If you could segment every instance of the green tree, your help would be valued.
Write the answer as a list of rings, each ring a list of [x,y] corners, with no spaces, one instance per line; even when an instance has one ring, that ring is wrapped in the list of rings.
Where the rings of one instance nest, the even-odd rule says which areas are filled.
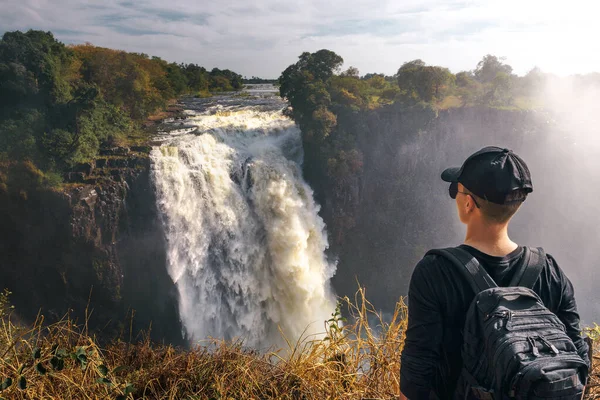
[[[175,95],[179,95],[185,92],[188,88],[188,83],[187,78],[181,66],[175,63],[171,63],[165,66],[166,72],[166,77],[169,82],[172,89]]]
[[[189,88],[193,91],[203,91],[208,90],[209,84],[209,77],[208,73],[205,68],[199,66],[194,64],[187,64],[183,69],[184,73],[187,78]]]
[[[513,85],[513,80],[512,76],[506,73],[498,72],[491,83],[487,85],[487,89],[480,99],[481,104],[489,106],[510,106],[514,100],[512,91]]]
[[[304,83],[317,82],[327,82],[340,67],[343,63],[343,58],[331,51],[323,49],[313,53],[304,52],[299,58],[299,61],[295,64],[291,65],[284,71],[279,79],[281,96],[287,98],[291,101],[302,91]]]
[[[4,111],[4,118],[0,120],[0,161],[17,160],[38,160],[39,158],[37,142],[46,125],[45,114],[34,108],[17,108],[10,112]]]
[[[73,73],[73,65],[77,64],[71,50],[55,40],[51,33],[31,30],[25,33],[17,31],[5,33],[0,41],[0,149],[3,158],[10,158],[20,160],[40,161],[43,150],[40,139],[50,122],[51,117],[58,107],[70,101],[77,74]]]
[[[243,80],[242,76],[232,71],[227,69],[223,70],[217,69],[219,68],[214,68],[210,73],[211,78],[216,82],[218,81],[220,82],[217,86],[221,87],[226,86],[226,90],[230,91],[233,90],[240,90],[243,86],[242,80]],[[222,83],[223,79],[227,80],[227,84],[225,85]]]
[[[387,83],[383,75],[375,74],[370,78],[366,80],[369,86],[375,89],[381,90],[386,88],[387,84]]]
[[[329,107],[331,100],[329,89],[330,80],[345,60],[330,50],[320,50],[315,53],[302,53],[298,61],[285,69],[279,78],[279,92],[282,97],[287,98],[291,105],[291,113],[296,120],[302,120],[309,136],[318,141],[330,134],[331,124],[322,124],[317,121],[311,125],[311,119],[316,110]],[[327,114],[320,111],[317,115],[325,116]],[[327,127],[320,131],[319,127]]]
[[[474,74],[470,71],[462,71],[456,74],[455,82],[456,86],[456,94],[460,97],[462,102],[462,106],[466,106],[475,103],[482,95],[483,85],[475,79]]]
[[[215,69],[210,73],[200,66],[169,63],[158,57],[103,48],[87,44],[68,47],[56,40],[50,32],[31,31],[25,32],[5,32],[0,41],[0,161],[22,162],[26,160],[36,171],[40,167],[47,172],[54,169],[65,170],[96,156],[101,145],[112,141],[130,131],[134,122],[138,122],[165,105],[166,101],[182,93],[208,89],[210,84],[221,89],[236,90],[242,87],[241,76],[232,71]]]
[[[358,78],[360,77],[360,73],[358,69],[356,67],[350,66],[348,69],[340,74],[341,76],[345,76],[349,77]]]
[[[72,100],[60,108],[51,124],[52,128],[45,132],[41,141],[43,152],[49,162],[61,168],[68,168],[78,163],[88,161],[97,155],[100,146],[103,142],[123,135],[131,129],[130,119],[124,113],[122,109],[108,103],[102,98],[98,89],[95,85],[82,85],[76,92]]]
[[[57,42],[51,33],[31,30],[26,33],[18,32],[8,32],[4,34],[0,43],[0,77],[3,89],[0,95],[0,104],[15,106],[36,101],[41,105],[47,106],[56,103],[68,101],[71,95],[71,88],[69,80],[69,68],[73,60],[72,52],[61,43]]]
[[[441,96],[441,88],[453,80],[453,76],[447,68],[436,66],[427,66],[422,60],[418,59],[403,64],[399,69],[397,73],[397,81],[400,89],[404,91],[407,97],[417,100],[422,100],[430,103],[434,98],[439,99]]]
[[[509,65],[504,63],[504,58],[499,58],[495,56],[488,54],[478,63],[474,73],[475,78],[479,81],[485,83],[489,83],[493,81],[498,73],[510,75],[512,74],[512,67]]]
[[[471,85],[472,85],[475,80],[474,74],[470,71],[460,71],[462,72],[458,72],[455,76],[455,82],[458,87],[467,87]]]

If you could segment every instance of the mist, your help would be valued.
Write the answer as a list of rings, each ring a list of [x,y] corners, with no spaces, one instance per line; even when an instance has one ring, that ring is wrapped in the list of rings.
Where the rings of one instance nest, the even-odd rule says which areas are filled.
[[[600,118],[600,76],[588,75],[563,78],[548,76],[543,82],[539,92],[539,101],[545,103],[549,114],[540,113],[541,124],[547,118],[547,129],[530,142],[513,150],[524,158],[532,173],[534,190],[514,219],[510,232],[519,243],[544,247],[554,257],[574,284],[580,313],[585,324],[600,320],[600,296],[595,279],[600,262],[596,249],[600,241],[600,215],[597,210],[598,199],[600,195],[600,138],[598,134]]]
[[[525,160],[531,171],[534,189],[511,223],[509,230],[512,239],[522,245],[542,247],[553,256],[574,284],[580,312],[584,325],[600,320],[599,293],[594,279],[597,260],[595,248],[600,238],[600,217],[595,206],[600,194],[600,139],[597,129],[600,116],[600,81],[596,75],[561,77],[539,73],[526,94],[534,105],[522,110],[516,107],[492,108],[482,106],[464,107],[438,111],[406,109],[399,105],[358,116],[345,126],[355,126],[358,147],[364,155],[364,171],[357,186],[360,193],[355,228],[345,233],[345,241],[337,251],[340,261],[333,283],[338,295],[352,295],[357,287],[357,281],[366,288],[367,296],[377,308],[390,313],[399,297],[407,295],[411,275],[414,267],[428,249],[459,245],[464,240],[465,228],[457,218],[454,201],[448,196],[448,185],[439,178],[444,168],[461,165],[467,157],[484,146],[493,145],[511,149]],[[516,78],[517,86],[533,78]]]
[[[484,132],[470,131],[461,139],[469,143],[458,158],[453,158],[448,166],[458,166],[473,152],[486,145],[493,145],[510,148],[524,159],[531,171],[534,190],[510,223],[509,232],[512,239],[523,245],[542,247],[555,258],[574,285],[579,309],[584,325],[600,320],[600,295],[595,277],[600,263],[597,247],[600,242],[600,214],[596,211],[600,192],[600,139],[598,127],[600,120],[600,80],[592,75],[584,76],[558,77],[546,74],[535,91],[535,102],[542,106],[538,111],[527,111],[533,115],[534,129],[515,132],[506,131],[503,136],[491,138]],[[453,202],[446,194],[448,213],[454,217],[452,246],[465,236],[465,228],[458,220]],[[446,191],[447,185],[440,180],[434,184],[442,191]]]

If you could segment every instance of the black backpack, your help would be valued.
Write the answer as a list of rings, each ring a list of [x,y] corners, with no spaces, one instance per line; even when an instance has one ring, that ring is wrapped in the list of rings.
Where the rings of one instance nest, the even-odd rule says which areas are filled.
[[[588,366],[578,354],[576,347],[567,334],[565,326],[556,315],[546,308],[536,293],[531,289],[547,261],[543,249],[525,247],[523,259],[517,269],[509,287],[499,287],[476,259],[464,249],[454,248],[431,250],[428,254],[440,255],[451,261],[463,274],[476,294],[467,312],[463,333],[463,345],[462,350],[463,368],[458,384],[459,393],[464,393],[465,400],[474,398],[488,400],[511,399],[549,399],[572,400],[582,398]]]

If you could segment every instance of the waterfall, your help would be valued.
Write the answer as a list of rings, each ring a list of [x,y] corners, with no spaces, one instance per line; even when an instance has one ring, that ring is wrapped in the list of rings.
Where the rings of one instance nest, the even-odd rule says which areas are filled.
[[[180,313],[186,336],[194,340],[201,340],[209,337],[242,340],[248,346],[263,348],[284,343],[283,336],[294,342],[302,335],[319,335],[325,331],[324,324],[335,308],[335,299],[330,288],[330,281],[336,266],[326,260],[325,251],[328,246],[324,223],[318,214],[319,206],[314,202],[312,190],[301,177],[302,146],[299,129],[278,110],[266,110],[256,106],[228,107],[217,105],[201,112],[192,112],[186,123],[189,129],[172,132],[162,144],[151,151],[153,181],[157,192],[157,200],[168,245],[168,272],[178,288]]]

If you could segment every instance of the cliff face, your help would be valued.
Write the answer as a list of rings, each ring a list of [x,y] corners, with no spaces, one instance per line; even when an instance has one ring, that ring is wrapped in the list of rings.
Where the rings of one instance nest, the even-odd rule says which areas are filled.
[[[123,148],[105,151],[105,157],[83,166],[66,177],[72,182],[59,191],[34,187],[21,187],[17,182],[0,194],[0,265],[0,284],[13,292],[11,299],[20,317],[27,321],[34,319],[39,309],[50,320],[61,318],[69,309],[82,322],[88,306],[89,327],[107,335],[115,335],[127,321],[126,315],[135,309],[134,325],[136,329],[148,328],[152,320],[152,331],[155,338],[178,342],[181,333],[177,311],[176,290],[165,269],[165,241],[157,216],[154,193],[149,176],[149,161],[142,147],[137,153]]]
[[[336,183],[325,187],[320,196],[323,206],[323,215],[331,235],[332,251],[339,260],[334,286],[338,295],[351,295],[356,290],[356,280],[366,287],[368,298],[379,308],[390,311],[400,296],[407,294],[408,285],[413,268],[429,248],[458,245],[464,239],[464,229],[456,217],[455,205],[448,195],[448,187],[440,178],[441,171],[448,166],[459,166],[466,157],[483,146],[490,145],[512,148],[526,160],[533,174],[535,191],[512,224],[514,238],[524,244],[548,246],[555,254],[563,250],[558,235],[544,234],[544,227],[556,226],[556,233],[568,229],[578,236],[583,235],[566,218],[540,222],[540,213],[556,215],[555,210],[565,198],[550,188],[557,183],[546,171],[575,157],[563,141],[564,131],[550,121],[547,114],[482,108],[454,109],[437,113],[428,109],[403,109],[394,105],[366,113],[359,113],[337,118],[340,128],[352,132],[363,158],[362,172],[343,184],[341,192]],[[353,219],[353,228],[344,227],[344,219]],[[538,193],[557,197],[540,197]]]

